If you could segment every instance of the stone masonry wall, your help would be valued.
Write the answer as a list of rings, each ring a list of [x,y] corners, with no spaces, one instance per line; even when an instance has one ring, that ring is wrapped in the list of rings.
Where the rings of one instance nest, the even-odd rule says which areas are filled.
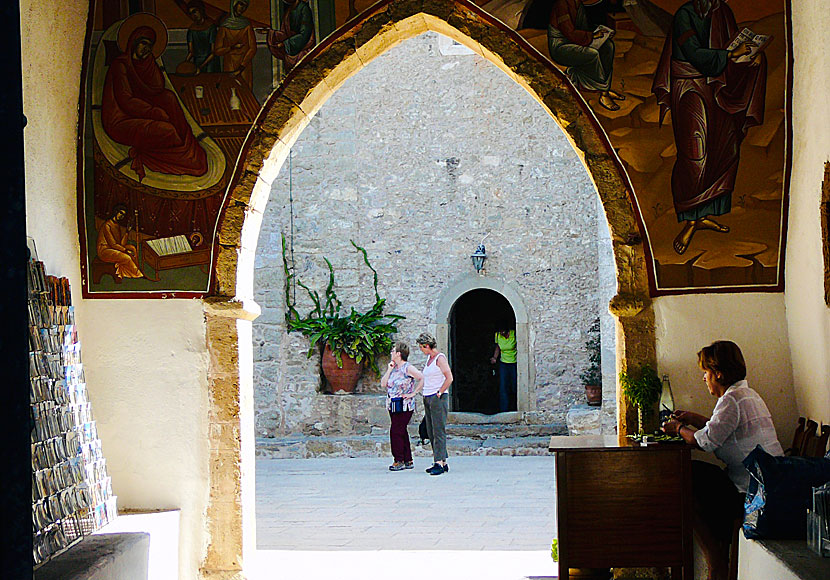
[[[527,92],[480,56],[445,48],[452,41],[429,32],[388,50],[347,81],[322,108],[300,136],[274,184],[262,224],[256,259],[256,299],[263,313],[254,323],[256,437],[296,435],[363,435],[388,422],[377,377],[366,374],[352,397],[320,394],[319,353],[307,360],[308,339],[285,332],[281,233],[292,243],[296,272],[301,281],[322,294],[328,277],[323,256],[334,265],[337,293],[345,308],[365,308],[373,303],[372,276],[348,240],[365,247],[379,277],[379,293],[387,299],[387,311],[405,315],[398,337],[413,346],[410,363],[424,364],[413,340],[422,331],[432,331],[439,297],[452,281],[473,270],[469,256],[486,233],[488,257],[484,274],[516,284],[528,310],[538,415],[532,421],[564,423],[568,408],[585,400],[578,376],[586,362],[585,332],[598,312],[607,312],[607,298],[600,304],[596,189],[560,127]],[[298,287],[296,296],[300,313],[311,309],[304,291]]]

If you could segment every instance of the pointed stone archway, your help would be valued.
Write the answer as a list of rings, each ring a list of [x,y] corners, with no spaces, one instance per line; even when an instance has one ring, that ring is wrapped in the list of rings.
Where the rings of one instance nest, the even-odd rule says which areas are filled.
[[[209,357],[209,382],[210,494],[206,516],[209,539],[201,571],[203,579],[243,579],[243,556],[254,550],[253,431],[251,320],[257,317],[259,309],[253,301],[254,257],[262,217],[272,184],[297,137],[332,93],[374,58],[403,41],[430,30],[452,38],[491,62],[529,92],[563,129],[594,182],[607,217],[614,250],[618,291],[608,307],[617,319],[617,369],[624,370],[630,365],[655,362],[654,316],[648,289],[648,276],[637,210],[625,172],[589,107],[560,70],[513,31],[468,0],[384,0],[369,8],[321,43],[286,78],[265,103],[243,146],[216,231],[211,296],[204,300]],[[621,437],[636,427],[636,412],[619,392],[618,429]]]

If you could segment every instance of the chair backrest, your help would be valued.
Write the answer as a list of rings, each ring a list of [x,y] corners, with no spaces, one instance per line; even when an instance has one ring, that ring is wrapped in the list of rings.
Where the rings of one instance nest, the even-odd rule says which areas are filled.
[[[803,456],[808,457],[822,457],[826,454],[828,440],[830,437],[830,425],[822,425],[820,434],[815,434],[805,442]]]
[[[799,456],[804,440],[804,435],[806,424],[806,417],[799,417],[797,429],[795,431],[791,445],[788,449],[785,450],[785,455],[792,456]]]

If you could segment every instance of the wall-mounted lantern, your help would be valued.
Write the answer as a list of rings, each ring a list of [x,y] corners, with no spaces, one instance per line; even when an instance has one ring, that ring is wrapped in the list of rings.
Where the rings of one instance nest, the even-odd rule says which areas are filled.
[[[474,267],[477,273],[480,273],[482,269],[487,256],[484,244],[480,243],[477,248],[475,252],[471,255],[471,259]]]

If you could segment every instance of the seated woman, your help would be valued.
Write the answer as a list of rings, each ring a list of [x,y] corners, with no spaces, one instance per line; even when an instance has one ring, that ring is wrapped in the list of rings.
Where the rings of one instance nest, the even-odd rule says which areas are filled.
[[[697,461],[692,462],[693,514],[694,530],[708,563],[709,580],[726,579],[728,573],[729,549],[734,522],[742,515],[743,501],[750,475],[741,462],[757,445],[761,445],[768,453],[779,456],[783,454],[769,410],[758,393],[749,387],[746,380],[746,365],[740,348],[731,341],[717,341],[698,352],[699,366],[704,371],[703,379],[710,393],[718,399],[711,418],[688,411],[676,411],[662,427],[664,432],[682,437],[686,442],[713,454],[727,465],[725,471],[713,464]]]

